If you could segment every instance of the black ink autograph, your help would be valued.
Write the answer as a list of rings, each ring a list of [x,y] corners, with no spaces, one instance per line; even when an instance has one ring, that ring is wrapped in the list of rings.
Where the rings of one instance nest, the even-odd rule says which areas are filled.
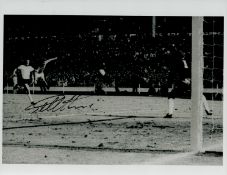
[[[63,95],[57,95],[49,97],[48,97],[36,102],[35,105],[31,105],[25,108],[25,111],[31,111],[31,113],[44,112],[44,111],[49,112],[64,111],[62,110],[69,109],[73,109],[78,110],[86,108],[92,108],[93,104],[87,105],[78,105],[78,102],[81,100],[85,98],[88,98],[88,96],[84,96],[74,95],[70,98],[68,99]],[[74,103],[76,103],[77,101],[77,104]]]

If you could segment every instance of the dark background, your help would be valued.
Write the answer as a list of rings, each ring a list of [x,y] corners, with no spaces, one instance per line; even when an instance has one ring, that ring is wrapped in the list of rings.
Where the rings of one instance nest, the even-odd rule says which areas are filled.
[[[183,50],[186,54],[186,58],[189,64],[191,63],[191,30],[192,22],[191,17],[156,17],[156,33],[155,38],[152,34],[152,17],[142,16],[90,16],[26,15],[4,15],[4,87],[7,83],[12,86],[12,81],[10,77],[14,69],[26,59],[31,59],[31,65],[35,66],[47,58],[58,57],[58,60],[48,64],[45,72],[48,83],[52,86],[59,86],[62,81],[67,81],[69,86],[93,86],[95,79],[95,74],[99,68],[103,67],[106,71],[106,82],[107,86],[113,86],[113,82],[117,80],[119,87],[129,87],[133,86],[134,81],[141,84],[141,87],[147,87],[159,84],[158,86],[165,84],[166,72],[161,69],[166,64],[163,58],[163,50],[167,50],[170,45],[175,44],[179,50]],[[217,87],[222,88],[223,84],[223,41],[224,17],[204,17],[204,68],[204,84],[205,88]],[[143,81],[143,78],[149,78],[150,82]]]

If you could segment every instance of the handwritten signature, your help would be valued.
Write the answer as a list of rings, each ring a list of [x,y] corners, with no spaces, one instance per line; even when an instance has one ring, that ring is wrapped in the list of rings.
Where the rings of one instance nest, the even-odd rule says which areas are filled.
[[[79,102],[83,99],[89,97],[87,96],[73,95],[72,97],[68,99],[63,95],[57,95],[49,97],[48,97],[36,102],[34,105],[31,105],[25,108],[25,111],[31,111],[31,113],[44,112],[53,112],[62,111],[68,109],[73,109],[78,110],[86,108],[92,108],[93,106],[93,104],[87,105],[78,105],[78,102]],[[77,101],[77,104],[74,103],[76,103]]]

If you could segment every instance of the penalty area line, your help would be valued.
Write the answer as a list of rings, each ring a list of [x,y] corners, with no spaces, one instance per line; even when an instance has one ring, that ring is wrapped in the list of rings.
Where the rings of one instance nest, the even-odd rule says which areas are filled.
[[[118,117],[106,119],[94,120],[89,120],[89,119],[85,121],[75,122],[70,122],[56,123],[44,124],[36,125],[22,126],[10,127],[6,127],[2,129],[4,130],[16,129],[27,128],[38,127],[53,126],[66,125],[81,124],[91,123],[100,122],[109,121],[118,120],[130,118],[134,118],[130,116],[128,117]]]

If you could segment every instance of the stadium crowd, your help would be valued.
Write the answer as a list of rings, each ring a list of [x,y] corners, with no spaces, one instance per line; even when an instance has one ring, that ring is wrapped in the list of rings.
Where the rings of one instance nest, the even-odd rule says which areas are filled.
[[[49,86],[93,86],[96,81],[97,73],[100,68],[104,69],[106,73],[104,81],[106,87],[116,87],[116,92],[119,87],[132,87],[133,92],[137,91],[138,83],[142,87],[149,87],[149,93],[155,93],[154,88],[165,89],[167,81],[168,68],[165,66],[167,63],[166,57],[171,47],[175,47],[179,51],[184,52],[185,58],[190,66],[191,58],[191,33],[186,31],[182,32],[157,32],[154,38],[151,32],[144,32],[139,30],[128,32],[113,32],[110,28],[103,31],[97,27],[89,31],[73,33],[72,32],[64,33],[45,32],[41,33],[14,33],[5,37],[5,41],[4,78],[4,84],[12,85],[12,81],[10,77],[14,69],[19,65],[22,60],[30,59],[31,63],[34,67],[42,61],[56,56],[58,60],[48,65],[45,70],[45,75]],[[210,72],[204,71],[206,79],[205,86],[210,87],[212,82],[210,80],[215,81],[221,89],[223,81],[214,78]],[[207,66],[212,66],[211,61]],[[15,60],[14,63],[10,61]]]
[[[40,37],[39,39],[42,44],[41,48],[33,49],[33,53],[22,58],[22,60],[28,58],[31,60],[31,64],[35,65],[43,59],[56,56],[60,59],[48,67],[46,71],[46,78],[50,85],[55,86],[60,86],[62,82],[67,82],[67,86],[91,86],[94,82],[95,73],[101,64],[105,63],[105,70],[109,81],[106,82],[107,86],[113,86],[113,81],[117,81],[119,85],[125,87],[133,85],[131,80],[140,82],[144,86],[148,86],[146,82],[142,81],[144,77],[152,80],[157,79],[157,76],[162,76],[162,74],[155,74],[162,66],[164,59],[162,59],[169,46],[166,40],[171,40],[179,49],[183,40],[179,40],[177,36],[167,36],[169,37],[159,36],[155,39],[150,36],[144,36],[147,34],[127,34],[119,36],[117,35],[103,35],[99,34],[95,36],[87,35],[82,36],[80,35],[73,40],[72,38],[64,39],[66,38],[56,38],[56,40],[52,40],[45,37]],[[11,57],[19,55],[18,54],[20,48],[19,46],[22,41],[17,38],[16,41],[11,41],[11,45],[15,45],[11,49],[15,48],[17,52],[13,51]],[[38,39],[30,37],[27,41],[22,40],[28,45],[32,41]],[[14,65],[10,69],[5,71],[5,76],[10,75]],[[187,53],[190,54],[188,47]]]

